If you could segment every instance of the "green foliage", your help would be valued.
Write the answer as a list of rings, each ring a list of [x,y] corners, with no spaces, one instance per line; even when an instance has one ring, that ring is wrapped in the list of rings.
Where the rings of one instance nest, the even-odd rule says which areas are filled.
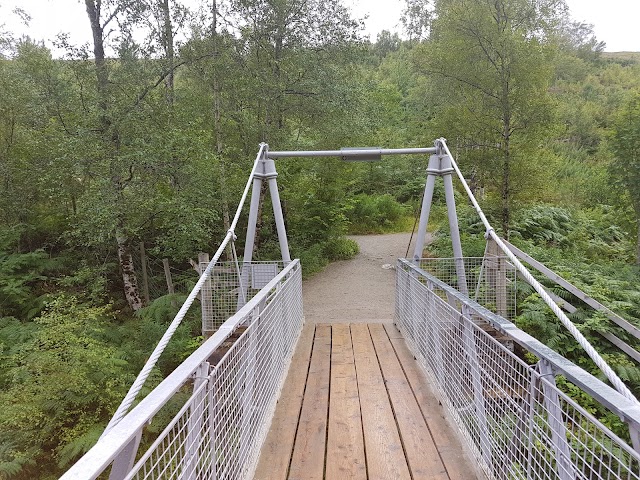
[[[406,222],[402,223],[410,212],[408,208],[397,201],[389,194],[379,195],[358,194],[350,201],[348,217],[351,223],[350,232],[356,234],[382,233],[396,231],[402,231],[406,229]]]
[[[46,294],[41,287],[42,282],[47,279],[46,273],[55,265],[42,250],[23,253],[16,252],[16,247],[19,241],[20,229],[10,230],[0,229],[0,317],[12,315],[25,318],[30,318],[38,314],[43,305],[46,298]]]
[[[535,242],[561,246],[566,245],[567,241],[567,233],[571,227],[572,219],[568,211],[562,208],[546,205],[537,205],[520,212],[518,219],[512,228],[524,239],[531,240]]]
[[[640,67],[635,54],[607,54],[589,26],[570,21],[560,2],[409,0],[403,17],[410,41],[384,31],[374,44],[358,38],[360,27],[339,1],[218,1],[218,19],[192,16],[179,2],[172,2],[172,30],[185,36],[180,48],[169,49],[167,34],[157,31],[164,13],[149,2],[103,1],[109,56],[103,71],[93,60],[93,49],[59,43],[68,50],[65,60],[54,59],[45,46],[1,32],[0,81],[0,320],[0,477],[54,476],[94,442],[108,416],[184,299],[181,295],[160,297],[133,316],[124,306],[122,263],[116,252],[118,236],[130,250],[144,239],[148,255],[184,265],[200,251],[213,251],[227,228],[224,217],[235,208],[260,141],[268,141],[272,149],[332,149],[346,145],[429,146],[435,137],[446,136],[492,224],[508,226],[512,240],[602,302],[636,323],[640,322],[640,281],[632,264],[638,231],[638,154]],[[345,234],[410,231],[424,188],[426,157],[400,157],[369,164],[344,163],[336,159],[278,160],[278,181],[293,256],[302,259],[305,277],[322,269],[331,261],[352,258],[359,250]],[[532,290],[518,282],[519,324],[585,368],[597,373]],[[572,318],[637,392],[638,369],[599,335],[605,331],[635,341],[582,305]],[[145,388],[151,388],[199,344],[199,311],[193,308]],[[464,254],[482,257],[484,228],[463,195],[456,193]],[[256,258],[271,259],[280,255],[269,199],[262,202]],[[432,211],[433,255],[452,256],[445,210],[436,205]],[[171,404],[150,428],[159,428],[177,406]],[[577,305],[578,300],[557,287],[553,292]],[[442,184],[437,181],[434,201],[443,203]],[[247,216],[242,216],[236,233],[242,240]],[[615,429],[617,422],[593,407]],[[574,399],[583,396],[565,384]]]
[[[1,461],[17,474],[16,464],[22,479],[36,474],[44,476],[56,472],[56,465],[66,466],[71,459],[89,447],[111,412],[115,409],[132,378],[128,371],[126,362],[119,351],[107,342],[111,314],[108,307],[91,307],[80,303],[73,297],[60,296],[48,305],[42,316],[34,320],[31,335],[4,355],[3,383],[7,386],[0,393],[3,408],[0,414],[0,429],[3,445],[12,445],[4,451]],[[16,325],[9,324],[2,328],[0,335],[4,343],[8,338],[16,338],[11,331]]]
[[[347,260],[353,257],[359,253],[359,246],[354,240],[342,237],[330,239],[324,244],[323,254],[331,261],[338,260]]]
[[[636,221],[638,226],[637,249],[637,263],[640,264],[640,94],[636,94],[625,106],[616,124],[613,146],[616,157],[614,164],[614,174],[626,188],[636,215]]]

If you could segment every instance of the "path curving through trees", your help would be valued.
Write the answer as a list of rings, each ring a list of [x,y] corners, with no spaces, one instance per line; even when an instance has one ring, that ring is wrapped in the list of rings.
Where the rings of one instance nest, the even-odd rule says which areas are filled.
[[[399,233],[397,234],[350,236],[360,245],[360,253],[353,259],[331,263],[326,269],[303,283],[303,296],[305,320],[311,323],[362,323],[392,322],[394,313],[395,281],[395,267],[396,259],[405,256],[411,233]]]

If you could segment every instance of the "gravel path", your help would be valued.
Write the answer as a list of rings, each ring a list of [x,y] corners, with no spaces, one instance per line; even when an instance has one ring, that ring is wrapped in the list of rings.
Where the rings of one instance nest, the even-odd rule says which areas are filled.
[[[360,245],[360,252],[354,259],[332,263],[322,272],[303,282],[303,291],[305,321],[313,323],[325,323],[393,322],[394,312],[395,282],[395,267],[396,259],[405,256],[411,233],[398,233],[400,234],[351,236]]]

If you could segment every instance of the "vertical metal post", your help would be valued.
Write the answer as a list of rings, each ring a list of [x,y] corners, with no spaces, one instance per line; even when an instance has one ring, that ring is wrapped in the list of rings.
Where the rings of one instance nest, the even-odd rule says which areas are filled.
[[[270,159],[266,159],[264,162],[264,178],[268,180],[269,187],[278,237],[283,262],[287,265],[291,260],[283,215],[276,178],[277,178],[277,174],[274,161]]]
[[[256,175],[253,181],[252,193],[249,214],[247,230],[244,251],[243,264],[250,264],[252,260],[252,256],[254,247],[257,223],[259,206],[262,184],[262,176]]]
[[[443,178],[450,230],[459,289],[462,294],[468,294],[464,262],[459,231],[454,195],[452,174],[454,171],[450,157],[441,153],[430,156],[427,172],[427,177],[421,211],[418,233],[414,253],[414,262],[418,261],[422,256],[426,238],[428,221],[433,198],[436,177]]]
[[[109,480],[122,480],[127,477],[134,465],[138,449],[142,434],[142,430],[139,430],[136,434],[114,460],[111,471],[109,476]]]
[[[208,397],[207,387],[198,395],[193,397],[192,402],[189,408],[189,416],[187,420],[186,431],[185,458],[180,478],[186,480],[198,478],[198,469],[200,465],[200,459],[199,457],[201,441],[204,441],[203,436],[203,419],[206,400]],[[196,371],[193,388],[194,394],[208,379],[210,365],[208,362],[203,362]]]
[[[428,311],[427,318],[430,324],[430,331],[427,337],[432,339],[435,355],[435,362],[432,369],[436,372],[436,376],[440,384],[440,388],[444,390],[445,372],[446,365],[443,358],[443,352],[442,341],[444,337],[443,334],[443,330],[436,319],[438,316],[436,312],[436,307],[434,286],[431,281],[427,281],[427,307]]]
[[[507,293],[506,259],[493,238],[487,239],[487,250],[485,255],[486,259],[489,263],[490,273],[490,286],[493,290],[493,296],[495,297],[496,311],[497,314],[507,318],[508,314]]]
[[[447,154],[441,157],[440,171],[443,178],[449,225],[458,282],[458,289],[463,295],[468,295],[468,288],[466,280],[464,261],[461,244],[455,201],[452,176],[453,169],[451,159]]]
[[[427,231],[428,220],[432,203],[436,176],[430,173],[428,173],[425,186],[425,190],[422,203],[420,219],[416,243],[414,250],[414,260],[417,261],[421,258],[423,253]],[[429,163],[428,172],[432,169],[432,162],[437,161],[437,157],[431,156]]]
[[[209,379],[209,385],[207,389],[208,403],[208,437],[206,440],[210,453],[211,459],[208,471],[202,476],[205,478],[214,479],[218,478],[217,476],[219,455],[221,448],[219,444],[220,440],[218,432],[221,419],[218,415],[218,409],[219,393],[216,388],[217,382],[217,375],[219,375],[219,370],[214,368]]]
[[[239,455],[245,458],[250,449],[251,442],[254,440],[254,432],[252,426],[254,421],[255,405],[254,393],[255,387],[257,367],[257,354],[258,346],[265,338],[258,338],[261,332],[262,319],[260,315],[265,303],[261,303],[254,308],[251,314],[251,318],[248,328],[245,351],[245,362],[243,371],[244,381],[240,386],[242,390],[238,392],[241,396],[240,400],[242,412],[240,419],[241,425],[240,430]]]
[[[237,310],[244,306],[248,300],[247,296],[252,258],[254,248],[260,200],[263,178],[264,161],[260,159],[261,165],[259,165],[253,181],[251,200],[248,221],[241,275],[239,279],[240,286],[238,295],[237,306]]]
[[[539,360],[538,367],[541,377],[544,376],[551,385],[541,381],[545,408],[547,410],[548,422],[551,432],[552,449],[555,452],[557,473],[560,480],[575,480],[576,474],[572,463],[571,452],[566,435],[567,431],[563,419],[563,414],[558,393],[555,388],[555,374],[551,365],[545,360]]]
[[[467,367],[470,371],[471,375],[475,411],[478,424],[479,439],[482,457],[487,467],[488,471],[493,471],[492,439],[490,431],[486,412],[484,392],[480,367],[480,360],[478,354],[476,336],[475,331],[470,322],[465,320],[463,317],[471,318],[471,312],[466,305],[463,304],[460,315],[460,322],[462,327],[463,343],[465,355],[467,358]]]
[[[200,293],[201,309],[201,331],[205,340],[209,338],[214,332],[216,328],[214,324],[213,309],[213,294],[211,278],[210,276],[203,285]],[[198,256],[198,261],[199,271],[202,276],[209,262],[209,254],[201,252]]]

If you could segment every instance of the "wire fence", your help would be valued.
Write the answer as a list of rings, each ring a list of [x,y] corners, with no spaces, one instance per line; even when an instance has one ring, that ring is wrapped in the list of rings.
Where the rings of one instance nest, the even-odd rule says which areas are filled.
[[[516,303],[517,272],[513,264],[506,257],[489,256],[485,257],[465,257],[460,259],[448,258],[423,258],[419,260],[419,267],[453,288],[466,294],[481,305],[495,313],[510,320],[514,320],[517,314]],[[464,284],[459,278],[464,275]]]
[[[130,473],[127,479],[166,479],[189,478],[243,479],[251,477],[260,453],[260,448],[268,430],[271,417],[302,327],[301,269],[297,268],[291,275],[269,292],[262,304],[242,318],[239,323],[248,327],[216,365],[199,370],[194,393],[171,423],[138,462]]]
[[[203,315],[203,332],[215,332],[223,322],[233,314],[282,271],[285,265],[281,262],[242,262],[238,264],[231,262],[224,262],[216,264],[212,271],[210,279],[205,285],[201,292]],[[200,263],[201,272],[206,268],[207,263]]]
[[[465,442],[478,464],[488,477],[494,479],[547,479],[551,480],[604,479],[640,480],[640,454],[556,387],[554,369],[544,358],[534,367],[524,362],[481,329],[473,320],[484,313],[474,301],[464,301],[461,295],[453,296],[453,290],[435,277],[401,259],[397,266],[396,321],[414,355],[424,369],[460,431]],[[627,400],[591,376],[602,392],[609,391],[623,402]]]

